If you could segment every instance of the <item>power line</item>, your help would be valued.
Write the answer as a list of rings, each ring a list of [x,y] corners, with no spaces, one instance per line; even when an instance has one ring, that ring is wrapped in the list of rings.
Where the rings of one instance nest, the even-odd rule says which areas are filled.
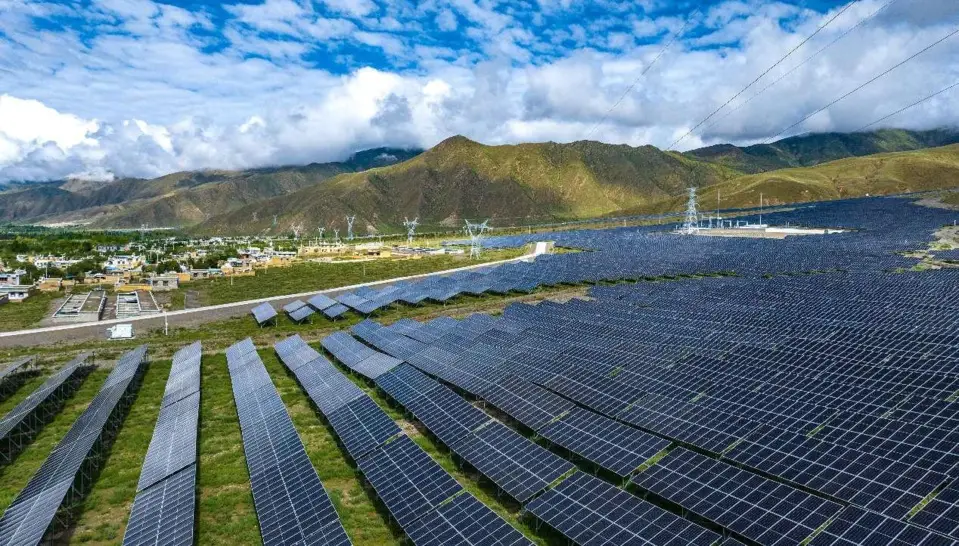
[[[704,133],[747,105],[752,101],[777,84],[829,48],[863,25],[868,21],[874,18],[898,0],[890,0],[869,15],[860,20],[857,24],[851,27],[827,44],[806,58],[794,67],[777,78],[762,89],[702,129],[700,133]]]
[[[764,140],[763,143],[766,144],[775,140],[787,132],[803,123],[812,117],[822,112],[898,68],[944,41],[959,33],[959,27],[955,30],[906,58],[904,60],[889,68],[843,95],[804,117],[797,122],[789,126],[775,135]]]
[[[889,118],[897,115],[929,100],[956,87],[959,87],[959,82],[956,82],[940,90],[914,102],[913,103],[861,127],[853,132],[861,132],[870,127],[882,122]]]
[[[665,53],[678,38],[683,35],[694,17],[699,14],[701,8],[696,8],[686,19],[685,23],[679,31],[674,33],[657,55],[641,72],[627,88],[619,98],[593,127],[587,134],[586,139],[588,140],[601,125],[606,122],[612,112],[616,109],[635,87],[638,83]]]
[[[691,129],[667,147],[667,150],[671,149],[677,144],[692,134],[697,129],[764,77],[772,70],[779,65],[834,21],[859,0],[854,0],[847,4],[832,17],[816,29],[816,30],[788,52],[732,97],[698,123]]]

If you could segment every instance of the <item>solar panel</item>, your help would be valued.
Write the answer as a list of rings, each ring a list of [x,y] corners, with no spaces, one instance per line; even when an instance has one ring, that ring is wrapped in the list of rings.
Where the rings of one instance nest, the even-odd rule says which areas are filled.
[[[941,491],[909,520],[911,522],[955,538],[959,538],[959,482],[953,481],[950,485]]]
[[[426,426],[436,437],[450,448],[455,450],[464,439],[481,425],[490,421],[490,417],[482,411],[473,406],[461,397],[443,385],[431,392],[428,397],[418,397],[403,406]]]
[[[354,367],[367,358],[376,354],[376,352],[358,341],[349,334],[345,332],[340,331],[327,336],[321,342],[322,346],[339,360],[349,367]]]
[[[323,414],[327,415],[358,398],[366,394],[355,384],[343,375],[325,359],[319,358],[294,370],[295,375],[312,400]]]
[[[27,357],[23,357],[8,364],[0,371],[0,381],[22,370],[26,366],[32,363],[36,359],[32,355]]]
[[[267,322],[275,318],[277,314],[274,308],[268,303],[262,303],[251,310],[257,323],[262,326]]]
[[[166,384],[163,400],[161,406],[164,407],[174,403],[200,390],[200,364],[202,353],[202,347],[200,342],[196,342],[174,353],[171,371]]]
[[[577,472],[526,505],[528,511],[577,544],[602,545],[616,545],[621,544],[659,546],[711,545],[721,539],[719,535],[636,497],[604,481],[581,472]]]
[[[283,310],[287,313],[290,314],[306,305],[306,303],[301,300],[295,300],[283,306]]]
[[[657,464],[632,478],[633,483],[680,505],[685,509],[715,522],[759,543],[774,545],[799,544],[841,510],[842,506],[788,486],[739,469],[723,462],[700,455],[679,447]]]
[[[401,364],[376,379],[376,384],[401,405],[405,407],[419,397],[426,396],[433,391],[442,387],[439,383],[408,364]]]
[[[842,546],[954,546],[956,542],[928,530],[866,510],[852,506],[845,508],[833,522],[810,542],[808,546],[825,546],[829,545]]]
[[[358,311],[370,302],[368,300],[350,292],[346,292],[335,297],[336,301]]]
[[[351,369],[370,379],[375,379],[399,365],[403,363],[401,360],[379,352],[374,353],[353,366],[351,366]]]
[[[402,435],[358,460],[359,467],[389,511],[403,529],[407,529],[413,522],[429,513],[435,508],[455,494],[462,490],[461,486],[425,452],[408,437]]]
[[[417,330],[422,326],[421,323],[411,319],[404,318],[395,322],[389,326],[387,328],[400,334],[407,335]]]
[[[471,494],[465,492],[456,496],[449,502],[442,504],[435,510],[410,524],[406,530],[407,534],[416,546],[517,546],[533,544],[528,539]]]
[[[152,439],[145,458],[136,491],[141,491],[196,461],[197,447],[197,427],[199,411],[200,393],[196,392],[191,395],[165,407],[161,408]]]
[[[323,311],[338,304],[334,299],[333,299],[323,294],[318,294],[313,296],[307,300],[308,304],[318,311]]]
[[[797,483],[819,490],[862,507],[896,518],[904,516],[926,496],[944,482],[946,476],[839,446],[819,442],[802,434],[791,434],[770,429],[766,434],[742,443],[726,455],[730,459]]]
[[[496,484],[501,489],[519,502],[524,502],[547,487],[552,482],[575,467],[570,463],[513,431],[499,422],[492,421],[463,442],[455,449],[456,453]]]
[[[290,313],[289,314],[289,318],[295,322],[302,322],[308,318],[310,318],[316,312],[308,306],[305,305]]]
[[[558,416],[572,409],[575,404],[516,375],[511,374],[504,377],[480,393],[485,400],[521,423],[534,430],[539,430],[548,423]]]
[[[671,442],[622,424],[590,411],[579,408],[572,408],[565,416],[547,425],[538,431],[541,436],[598,465],[622,477],[626,477],[654,455],[669,446]]]
[[[337,318],[349,311],[348,307],[342,304],[337,303],[320,311],[328,318],[333,319]]]
[[[389,418],[370,397],[364,395],[330,413],[327,417],[331,425],[352,458],[357,460],[401,432],[399,428],[393,420]]]
[[[191,464],[146,490],[136,496],[122,542],[123,546],[189,546],[194,544],[194,531],[196,464]]]

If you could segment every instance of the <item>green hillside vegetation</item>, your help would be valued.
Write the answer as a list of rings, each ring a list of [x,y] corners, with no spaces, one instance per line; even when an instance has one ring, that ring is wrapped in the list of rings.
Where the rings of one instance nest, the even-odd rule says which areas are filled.
[[[267,168],[242,171],[212,170],[174,173],[151,180],[121,179],[110,182],[96,182],[73,180],[26,185],[16,185],[0,194],[0,219],[12,222],[77,222],[90,224],[94,227],[139,227],[143,224],[154,226],[182,226],[196,224],[215,214],[220,214],[267,198],[290,193],[342,173],[358,171],[411,158],[421,151],[414,150],[375,149],[358,153],[345,162],[317,163],[304,166]]]
[[[793,180],[792,169],[873,154],[919,150],[959,143],[959,131],[950,128],[928,131],[883,130],[866,133],[826,133],[792,137],[766,145],[743,146],[717,145],[684,153],[666,152],[651,146],[632,147],[590,141],[487,146],[459,136],[446,139],[428,152],[382,149],[363,151],[344,162],[235,171],[181,172],[150,180],[125,179],[107,183],[74,180],[54,183],[12,184],[0,194],[0,222],[80,223],[100,228],[173,227],[192,227],[198,234],[285,233],[296,225],[309,232],[320,226],[344,228],[343,216],[357,214],[359,234],[368,226],[383,232],[400,232],[404,217],[420,217],[424,230],[442,231],[460,227],[464,218],[490,218],[498,226],[520,226],[668,208],[690,185],[701,187],[727,183],[744,175],[777,173],[776,178],[744,179],[729,187],[731,197],[742,192],[741,185],[762,182],[781,203],[855,194],[858,189]],[[884,193],[892,186],[928,185],[929,181],[913,183],[908,172],[890,175],[897,183],[881,183],[875,192]],[[838,180],[844,177],[833,173],[828,179]]]
[[[488,146],[455,136],[411,160],[397,165],[334,177],[322,183],[213,218],[197,227],[199,232],[224,233],[228,231],[257,232],[270,228],[274,214],[281,230],[300,223],[310,228],[341,220],[345,213],[357,214],[359,223],[396,229],[406,217],[418,216],[429,224],[441,226],[460,226],[463,218],[490,217],[499,224],[595,217],[680,194],[690,184],[705,186],[733,178],[740,174],[724,167],[691,159],[682,155],[663,152],[651,146],[635,147],[586,141],[564,144],[554,143]]]
[[[717,200],[717,193],[721,198],[721,206],[725,208],[756,207],[762,193],[764,204],[775,205],[856,197],[894,194],[959,187],[959,143],[938,148],[909,152],[890,153],[835,161],[813,167],[787,169],[741,177],[702,189],[699,193],[699,201],[708,210]],[[678,197],[632,212],[661,212],[682,210],[686,198]]]
[[[717,145],[690,151],[685,154],[699,160],[717,163],[747,174],[754,174],[783,168],[811,166],[844,158],[865,156],[879,153],[917,150],[959,143],[959,131],[951,129],[939,129],[927,131],[911,131],[895,129],[884,129],[873,132],[859,133],[828,133],[791,137],[771,144],[755,145],[742,148],[726,144]]]

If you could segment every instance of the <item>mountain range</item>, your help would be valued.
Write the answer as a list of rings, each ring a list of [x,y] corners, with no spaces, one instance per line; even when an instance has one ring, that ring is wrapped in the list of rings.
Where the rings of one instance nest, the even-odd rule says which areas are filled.
[[[281,233],[295,228],[311,231],[320,226],[345,228],[345,215],[358,215],[357,232],[398,229],[405,217],[417,217],[428,226],[459,226],[464,218],[491,218],[494,225],[514,225],[622,214],[680,209],[687,186],[702,187],[703,202],[721,202],[723,207],[756,205],[761,191],[767,203],[785,203],[959,185],[959,145],[958,130],[941,129],[930,131],[883,130],[866,133],[835,133],[802,135],[766,145],[747,146],[717,145],[682,153],[666,152],[651,146],[612,145],[593,141],[487,146],[457,135],[428,150],[377,149],[360,152],[344,162],[235,171],[214,170],[176,173],[151,180],[123,179],[105,183],[70,181],[16,185],[0,193],[0,221],[30,223],[82,223],[95,227],[138,227],[142,225],[187,227],[198,233]]]

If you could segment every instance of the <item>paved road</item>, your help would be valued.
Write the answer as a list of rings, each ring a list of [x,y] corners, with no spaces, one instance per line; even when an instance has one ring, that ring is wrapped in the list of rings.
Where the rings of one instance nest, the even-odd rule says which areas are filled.
[[[316,294],[335,295],[362,287],[384,285],[402,281],[435,276],[518,261],[532,259],[533,255],[525,255],[517,258],[473,265],[431,273],[383,280],[303,293],[248,300],[233,303],[175,311],[154,315],[125,319],[114,319],[95,322],[63,325],[8,332],[0,332],[0,347],[19,347],[47,345],[59,342],[74,342],[105,339],[107,335],[107,328],[116,324],[133,324],[135,332],[139,334],[149,331],[163,329],[166,319],[170,327],[196,326],[216,320],[220,320],[249,314],[252,307],[267,301],[277,307],[298,299],[306,299]]]

